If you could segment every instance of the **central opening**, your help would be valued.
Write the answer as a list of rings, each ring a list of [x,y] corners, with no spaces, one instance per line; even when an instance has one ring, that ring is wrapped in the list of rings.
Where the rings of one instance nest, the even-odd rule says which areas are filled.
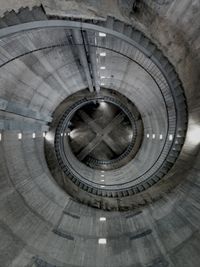
[[[88,165],[93,161],[98,166],[102,165],[110,164],[118,159],[126,151],[130,144],[132,140],[133,136],[133,126],[130,121],[128,117],[122,109],[117,105],[104,100],[94,100],[83,106],[75,112],[68,125],[68,133],[67,137],[72,151],[78,160]]]

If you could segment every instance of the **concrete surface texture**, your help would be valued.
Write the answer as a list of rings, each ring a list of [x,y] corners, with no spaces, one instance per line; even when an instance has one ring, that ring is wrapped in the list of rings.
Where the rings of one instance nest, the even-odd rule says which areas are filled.
[[[200,18],[200,4],[198,0],[186,1],[170,0],[132,1],[110,0],[58,1],[54,0],[36,1],[1,1],[0,6],[0,170],[0,267],[39,267],[43,266],[58,267],[198,267],[200,263],[200,199],[199,195],[200,181],[200,92],[199,88],[200,78],[199,58],[200,46],[199,32]],[[179,143],[174,144],[181,151],[174,165],[160,181],[143,192],[133,195],[116,198],[88,192],[68,180],[69,194],[61,188],[62,181],[58,182],[63,172],[54,159],[47,164],[44,146],[47,141],[53,149],[54,140],[49,128],[55,130],[56,123],[65,109],[65,100],[73,94],[83,89],[99,92],[101,86],[121,92],[135,103],[142,117],[144,125],[144,136],[141,149],[136,155],[135,172],[131,172],[131,164],[126,168],[115,170],[115,179],[128,180],[142,170],[142,160],[146,161],[144,168],[153,163],[162,147],[161,134],[168,139],[167,124],[173,130],[177,125],[173,123],[174,114],[178,114],[180,125],[186,125],[185,116],[185,99],[177,96],[178,113],[166,88],[167,106],[171,113],[167,114],[162,97],[152,80],[137,64],[133,62],[131,56],[136,55],[141,64],[152,66],[154,45],[149,55],[137,53],[128,45],[126,39],[133,27],[145,34],[163,53],[173,65],[184,89],[187,103],[188,121],[186,137],[184,127],[179,129]],[[97,38],[98,48],[84,51],[79,29],[71,27],[50,27],[56,18],[61,23],[68,21],[81,21],[104,26],[119,33],[117,40],[110,35]],[[47,21],[48,27],[39,27],[22,31],[22,23],[40,21]],[[93,55],[106,51],[101,48],[106,47],[107,56],[102,59],[107,70],[102,70]],[[155,66],[153,78],[160,80],[160,87],[167,84]],[[86,29],[82,37],[95,42],[93,30]],[[84,173],[86,169],[77,161],[71,162]],[[149,43],[144,39],[138,41],[144,49]],[[50,161],[56,157],[49,150]],[[160,65],[165,64],[160,54]],[[112,182],[112,171],[107,176]],[[122,29],[124,22],[130,26]],[[171,69],[167,69],[169,77],[177,79],[170,76]],[[115,211],[108,211],[111,207],[115,207]],[[80,45],[74,47],[74,41]]]

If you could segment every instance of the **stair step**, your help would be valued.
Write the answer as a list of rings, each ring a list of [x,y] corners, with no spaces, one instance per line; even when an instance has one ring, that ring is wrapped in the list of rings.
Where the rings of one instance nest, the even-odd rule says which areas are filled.
[[[148,47],[150,42],[149,41],[145,36],[142,36],[141,41],[140,39],[140,43],[143,47],[147,48]]]
[[[171,82],[174,88],[180,86],[181,84],[179,80],[180,79],[178,79],[171,81]]]
[[[153,54],[159,62],[161,59],[162,61],[163,55],[161,52],[162,51],[156,50]]]
[[[157,49],[155,45],[151,43],[149,43],[148,46],[148,51],[150,51],[152,55],[153,53],[154,55],[154,53],[156,50]]]
[[[178,130],[177,135],[177,137],[184,137],[185,136],[185,132],[186,132],[183,128],[182,130]]]
[[[168,72],[168,76],[171,82],[172,82],[177,79],[178,79],[178,77],[173,68],[172,70]]]
[[[14,26],[12,25],[20,24],[20,21],[16,13],[14,12],[16,11],[12,11],[10,12],[6,12],[4,15],[3,21],[9,26]]]
[[[4,19],[0,18],[0,28],[4,28],[8,26],[3,20]]]
[[[168,170],[174,165],[170,162],[165,161],[163,166],[165,166],[165,168],[169,169]]]
[[[151,186],[155,184],[155,181],[152,179],[150,180],[149,180],[146,182],[150,185],[148,186]]]
[[[174,91],[176,96],[179,96],[183,94],[182,88],[179,84],[175,89]]]
[[[174,163],[175,163],[176,159],[176,158],[168,156],[170,157],[167,158],[167,162]]]
[[[116,21],[113,25],[113,30],[117,31],[121,33],[123,33],[124,29],[124,23],[120,22],[121,21]]]
[[[92,193],[96,195],[97,195],[97,189],[93,188],[92,189]]]
[[[87,191],[88,190],[88,186],[84,184],[82,188],[83,188],[83,190]]]
[[[44,11],[42,7],[33,7],[32,12],[33,16],[35,19],[36,20],[46,20],[48,19],[47,16]]]
[[[137,31],[138,30],[134,30],[133,29],[131,38],[135,40],[135,41],[139,43],[142,37],[142,36],[141,32]]]
[[[173,148],[173,151],[180,151],[182,146],[177,144],[175,144]]]
[[[178,143],[179,144],[183,144],[184,142],[184,137],[177,137],[178,141],[177,139]],[[175,144],[176,144],[176,143],[175,142]]]
[[[166,57],[162,57],[160,61],[161,64],[163,68],[167,68],[166,67],[168,63],[168,61]]]
[[[21,23],[23,23],[30,22],[35,20],[33,16],[33,15],[29,9],[30,8],[20,8],[19,13],[18,11],[17,15]]]
[[[106,22],[106,25],[105,26],[110,29],[113,29],[114,19],[110,17],[109,16]]]
[[[174,150],[170,152],[170,157],[175,158],[177,158],[179,153],[178,151],[174,151]]]
[[[171,64],[168,62],[168,64],[166,64],[165,68],[164,68],[167,73],[170,74],[170,72],[174,71],[174,70]]]
[[[131,37],[132,33],[132,27],[129,25],[125,25],[124,30],[123,32],[126,36]]]
[[[159,174],[156,174],[153,178],[153,179],[155,182],[156,184],[158,182],[163,175],[162,175],[158,173]]]

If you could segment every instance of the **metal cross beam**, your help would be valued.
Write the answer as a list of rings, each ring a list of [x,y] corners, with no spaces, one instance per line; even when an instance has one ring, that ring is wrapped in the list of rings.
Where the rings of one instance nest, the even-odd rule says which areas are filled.
[[[88,85],[90,92],[93,92],[94,90],[93,85],[92,78],[88,61],[87,55],[85,49],[83,37],[81,33],[81,31],[77,30],[72,30],[72,35],[74,42],[77,46],[77,48],[81,64],[82,64],[86,77]]]
[[[79,111],[78,113],[81,118],[87,123],[96,134],[96,137],[84,148],[81,151],[78,155],[77,157],[81,160],[82,160],[90,153],[103,141],[111,148],[111,150],[117,154],[118,153],[118,149],[115,143],[112,139],[108,134],[118,125],[124,120],[125,116],[125,114],[121,112],[104,128],[101,128],[88,114],[83,111]]]
[[[89,65],[91,66],[92,76],[93,84],[97,93],[100,91],[100,81],[97,68],[97,60],[96,47],[94,46],[89,45],[90,41],[89,43],[88,37],[88,33],[89,32],[85,31],[83,33],[83,40],[86,46],[87,46],[89,57]],[[94,39],[95,39],[95,35],[94,31],[92,34],[90,31],[90,36]]]

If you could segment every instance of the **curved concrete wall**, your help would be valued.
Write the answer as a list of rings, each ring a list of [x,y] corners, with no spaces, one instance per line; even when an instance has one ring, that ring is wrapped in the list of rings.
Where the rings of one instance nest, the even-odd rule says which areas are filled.
[[[31,266],[32,257],[36,256],[40,259],[57,266],[147,266],[198,266],[199,260],[199,227],[200,207],[199,188],[200,180],[198,163],[191,169],[184,183],[178,186],[174,192],[167,194],[160,200],[144,208],[127,212],[107,212],[85,206],[75,202],[59,189],[52,179],[45,163],[43,151],[43,137],[39,136],[35,139],[28,133],[24,135],[22,140],[17,140],[17,132],[5,131],[1,143],[1,197],[0,214],[1,244],[0,248],[1,254],[0,266]],[[107,245],[98,245],[98,238],[107,238]],[[100,221],[100,217],[105,217],[107,221]]]

